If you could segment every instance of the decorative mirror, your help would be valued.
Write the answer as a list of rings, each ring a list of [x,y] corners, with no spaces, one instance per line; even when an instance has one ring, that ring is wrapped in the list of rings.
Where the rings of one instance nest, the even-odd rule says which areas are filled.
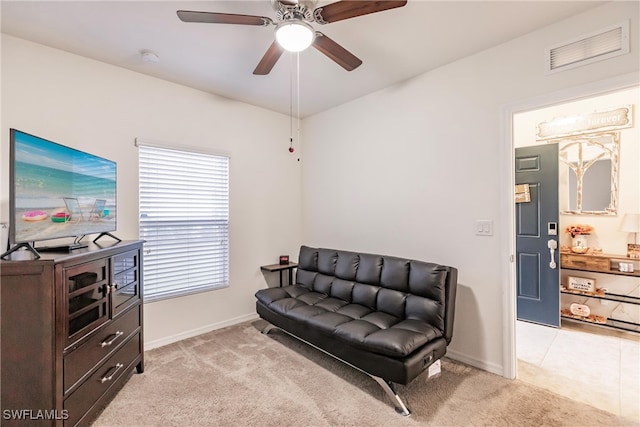
[[[560,211],[564,214],[595,215],[617,215],[619,152],[619,132],[601,132],[593,134],[568,137],[559,140],[560,175],[559,179],[560,191]]]
[[[633,127],[633,104],[606,110],[555,118],[537,124],[537,140],[544,140],[550,143],[558,143],[560,164],[559,188],[560,200],[560,212],[564,214],[591,215],[617,215],[618,195],[618,182],[620,135],[618,130]]]

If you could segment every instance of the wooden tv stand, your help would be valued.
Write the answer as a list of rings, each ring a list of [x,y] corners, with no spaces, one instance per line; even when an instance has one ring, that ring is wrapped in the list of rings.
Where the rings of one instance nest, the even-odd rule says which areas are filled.
[[[88,248],[62,253],[45,253],[37,260],[14,261],[0,261],[0,297],[2,302],[0,340],[1,357],[0,362],[0,397],[2,404],[2,425],[37,425],[60,426],[89,425],[130,377],[134,368],[141,374],[144,369],[143,342],[142,241],[112,242],[107,245],[89,244]]]

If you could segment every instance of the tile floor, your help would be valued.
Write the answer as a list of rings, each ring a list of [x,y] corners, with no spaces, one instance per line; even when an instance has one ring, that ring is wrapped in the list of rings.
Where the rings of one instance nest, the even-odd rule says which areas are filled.
[[[640,334],[621,332],[611,329],[564,321],[560,329],[520,321],[516,321],[516,347],[518,362],[518,379],[549,390],[567,397],[622,416],[640,424]]]

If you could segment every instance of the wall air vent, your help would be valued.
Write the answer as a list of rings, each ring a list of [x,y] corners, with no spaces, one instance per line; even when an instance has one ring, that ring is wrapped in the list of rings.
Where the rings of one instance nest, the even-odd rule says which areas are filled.
[[[569,69],[629,53],[629,21],[625,21],[596,31],[553,46],[545,50],[545,72],[548,74]]]

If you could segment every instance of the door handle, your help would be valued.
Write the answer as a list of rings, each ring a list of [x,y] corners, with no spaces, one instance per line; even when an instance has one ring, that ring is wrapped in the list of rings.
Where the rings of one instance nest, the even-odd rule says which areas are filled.
[[[557,248],[557,241],[553,239],[549,239],[551,240],[548,240],[548,247],[550,251],[550,261],[549,265],[551,269],[556,269],[557,265],[555,261],[555,251]]]

